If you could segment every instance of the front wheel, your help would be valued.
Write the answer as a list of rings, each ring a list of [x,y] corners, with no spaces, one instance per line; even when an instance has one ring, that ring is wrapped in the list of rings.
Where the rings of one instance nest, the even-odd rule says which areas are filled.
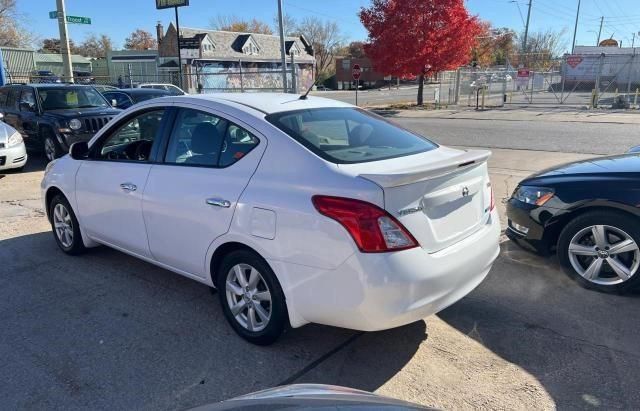
[[[288,317],[284,294],[275,275],[267,263],[255,253],[245,250],[238,250],[227,255],[223,260],[217,273],[217,283],[219,299],[225,316],[232,327],[241,337],[254,344],[261,345],[269,345],[276,341],[288,325]]]
[[[611,211],[595,211],[580,216],[569,222],[560,235],[558,243],[558,258],[565,272],[584,287],[604,292],[624,293],[640,285],[640,247],[640,227],[636,218],[622,213]]]
[[[52,132],[46,129],[42,130],[43,150],[48,163],[59,157],[62,156],[62,151]]]
[[[67,199],[62,195],[58,194],[52,200],[49,206],[49,214],[51,218],[52,229],[56,242],[62,251],[68,254],[73,255],[79,254],[85,251],[86,249],[83,243],[78,221]]]

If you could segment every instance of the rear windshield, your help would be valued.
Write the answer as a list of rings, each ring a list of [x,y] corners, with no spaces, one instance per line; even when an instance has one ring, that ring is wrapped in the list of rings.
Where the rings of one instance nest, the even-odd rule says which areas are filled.
[[[268,121],[324,159],[331,162],[341,164],[368,162],[410,155],[435,149],[437,145],[423,137],[415,134],[388,122],[383,118],[363,110],[354,108],[315,108],[317,109],[301,110],[270,114],[266,117]]]

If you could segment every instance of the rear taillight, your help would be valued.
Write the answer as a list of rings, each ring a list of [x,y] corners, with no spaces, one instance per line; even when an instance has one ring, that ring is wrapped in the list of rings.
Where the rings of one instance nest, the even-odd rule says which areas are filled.
[[[359,200],[347,198],[316,195],[312,199],[315,208],[322,214],[337,221],[347,230],[354,240],[360,251],[370,253],[396,251],[417,247],[418,243],[412,235],[392,216],[384,210],[373,204]]]

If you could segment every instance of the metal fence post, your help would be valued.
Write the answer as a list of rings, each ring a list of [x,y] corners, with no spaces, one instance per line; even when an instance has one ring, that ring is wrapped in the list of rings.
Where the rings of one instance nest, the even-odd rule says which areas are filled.
[[[242,62],[243,61],[239,60],[239,68],[240,82],[241,92],[244,92],[244,80],[242,68]]]
[[[461,69],[456,70],[456,79],[454,87],[455,89],[454,94],[455,92],[455,98],[454,102],[457,106],[459,102],[460,87],[461,77]]]
[[[566,71],[566,55],[565,55],[562,60],[561,67],[561,93],[560,104],[564,104],[564,91],[565,87]]]
[[[601,76],[604,63],[605,53],[601,53],[599,60],[599,66],[598,71],[596,77],[596,81],[594,89],[594,94],[592,107],[597,109],[599,98],[600,78]]]
[[[130,88],[133,88],[132,71],[132,66],[130,62],[127,66],[128,70],[129,84]]]
[[[297,92],[296,75],[296,68],[294,58],[294,54],[290,52],[291,60],[291,78],[292,82],[291,86],[291,90],[292,94]]]
[[[626,100],[629,105],[631,102],[630,92],[631,88],[631,83],[632,69],[634,61],[635,55],[635,47],[631,56],[630,61],[628,72],[628,80],[626,96]]]

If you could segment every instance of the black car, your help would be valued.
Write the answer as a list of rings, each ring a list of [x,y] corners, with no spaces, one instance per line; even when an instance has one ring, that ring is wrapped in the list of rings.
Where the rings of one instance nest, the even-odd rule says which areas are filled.
[[[102,94],[114,107],[121,109],[126,109],[137,103],[155,98],[163,97],[172,95],[168,91],[153,89],[132,88],[130,89],[121,89],[104,91]]]
[[[542,171],[523,180],[508,201],[507,209],[508,223],[506,234],[512,240],[526,248],[545,255],[555,251],[565,272],[586,288],[619,293],[631,290],[640,284],[640,251],[638,246],[640,242],[640,154],[627,154],[591,159],[568,164]]]
[[[35,70],[30,73],[29,81],[32,83],[61,83],[61,78],[52,72],[48,70]]]
[[[79,84],[91,84],[95,83],[95,77],[92,76],[92,73],[84,71],[73,70],[73,73],[74,81]]]
[[[4,121],[22,133],[27,149],[44,152],[48,160],[59,157],[68,151],[71,144],[77,141],[88,141],[96,132],[121,111],[112,107],[106,99],[92,87],[87,85],[63,84],[16,84],[0,87],[0,111],[4,116]]]

